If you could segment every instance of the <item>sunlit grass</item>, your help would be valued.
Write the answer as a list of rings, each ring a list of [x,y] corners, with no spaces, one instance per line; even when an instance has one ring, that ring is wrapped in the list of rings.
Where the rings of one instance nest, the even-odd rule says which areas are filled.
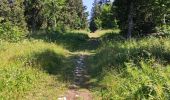
[[[66,88],[67,82],[69,82],[69,80],[61,80],[60,77],[64,77],[65,74],[63,74],[65,70],[64,68],[69,68],[69,70],[72,66],[72,65],[68,57],[70,56],[69,51],[66,50],[60,46],[53,43],[48,43],[43,41],[35,40],[26,40],[16,43],[1,42],[0,45],[0,95],[0,99],[6,100],[25,100],[23,99],[31,100],[29,99],[37,100],[48,99],[52,100],[56,100],[59,95],[63,94]],[[60,73],[51,72],[50,68],[51,69],[57,70],[61,71],[61,75]],[[53,61],[48,59],[53,58]]]
[[[109,33],[115,33],[113,34],[118,33],[121,31],[118,29],[109,29],[107,30],[98,30],[93,33],[88,33],[89,37],[92,38],[97,38],[101,37],[106,34]]]
[[[98,100],[102,99],[105,100],[111,99],[116,100],[123,100],[125,99],[130,100],[147,99],[162,100],[166,100],[170,99],[170,91],[169,87],[170,83],[170,75],[169,77],[170,69],[170,44],[169,37],[160,38],[153,37],[149,37],[134,39],[127,40],[120,35],[118,30],[99,30],[94,33],[89,33],[80,31],[64,33],[41,34],[19,42],[17,43],[11,43],[3,41],[0,42],[0,99],[17,100],[31,100],[29,99],[37,100],[48,99],[52,100],[56,100],[58,96],[64,93],[67,89],[67,85],[74,80],[72,76],[73,68],[75,67],[74,62],[76,57],[80,55],[86,55],[88,58],[86,63],[92,80],[89,80],[90,88],[95,94],[95,99]],[[96,34],[90,38],[87,36],[92,34]]]
[[[169,71],[170,67],[170,44],[169,37],[161,38],[149,37],[145,37],[147,38],[135,39],[128,40],[114,39],[114,38],[109,41],[103,41],[103,42],[102,46],[98,49],[96,54],[88,59],[89,67],[89,71],[94,81],[92,81],[93,88],[92,90],[96,93],[98,97],[100,97],[105,100],[111,99],[116,100],[125,100],[123,99],[132,100],[150,99],[157,100],[166,100],[170,99],[170,94],[169,96],[170,91],[169,87],[170,81]]]
[[[85,30],[73,30],[70,32],[77,34],[75,33],[80,33],[87,34],[91,31]]]

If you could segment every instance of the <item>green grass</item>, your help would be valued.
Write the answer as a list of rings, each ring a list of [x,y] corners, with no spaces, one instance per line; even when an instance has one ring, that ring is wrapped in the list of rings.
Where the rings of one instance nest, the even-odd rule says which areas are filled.
[[[101,37],[102,43],[102,47],[98,48],[95,54],[88,58],[87,62],[88,62],[89,69],[92,79],[91,78],[92,89],[97,97],[101,97],[104,100],[147,100],[166,100],[170,99],[170,87],[169,89],[170,81],[170,77],[169,73],[170,69],[170,44],[169,37],[161,38],[149,37],[137,39],[126,40],[120,36],[116,35],[112,34],[105,34],[105,36]]]
[[[99,43],[97,42],[100,42],[96,40],[98,39],[93,39],[89,38],[88,34],[90,33],[86,32],[82,33],[82,31],[72,31],[74,32],[69,32],[63,33],[55,32],[47,34],[37,34],[37,35],[35,34],[30,37],[35,39],[42,40],[43,40],[47,42],[53,42],[63,46],[63,47],[72,52],[87,51],[96,50],[94,49],[98,48]]]
[[[90,53],[85,51],[93,50],[98,47],[98,43],[93,44],[93,40],[89,38],[87,33],[83,33],[79,32],[59,33],[51,33],[47,34],[43,33],[30,36],[26,39],[19,42],[14,43],[10,43],[5,41],[0,42],[0,80],[0,99],[7,100],[31,100],[29,99],[38,100],[47,99],[52,100],[56,100],[58,96],[64,95],[67,90],[69,85],[73,82],[73,70],[75,67],[75,59],[79,54]]]
[[[119,33],[121,31],[118,29],[113,29],[115,30],[109,29],[107,30],[98,30],[94,33],[90,33],[87,35],[91,38],[99,38],[108,34],[108,33],[112,34],[112,33],[116,34],[114,33]]]
[[[106,30],[98,31],[95,33],[89,33],[85,31],[81,30],[82,31],[75,31],[64,33],[59,33],[39,34],[30,36],[29,38],[19,42],[15,43],[11,43],[3,41],[0,42],[0,99],[5,100],[31,100],[29,99],[38,100],[47,99],[52,100],[56,100],[58,96],[62,95],[68,89],[68,85],[73,82],[73,77],[72,73],[75,66],[75,58],[80,54],[84,54],[88,56],[86,60],[88,71],[91,77],[89,81],[90,89],[94,94],[97,100],[166,100],[170,99],[170,53],[170,37],[158,37],[160,38],[152,37],[139,38],[127,40],[120,35],[118,30]]]
[[[59,45],[52,43],[48,43],[43,41],[37,40],[26,40],[16,43],[1,42],[0,45],[0,78],[0,99],[3,100],[31,100],[29,99],[37,100],[48,99],[52,100],[56,100],[59,95],[63,94],[63,93],[67,88],[67,83],[68,85],[70,81],[71,82],[73,65],[72,56],[69,52]]]

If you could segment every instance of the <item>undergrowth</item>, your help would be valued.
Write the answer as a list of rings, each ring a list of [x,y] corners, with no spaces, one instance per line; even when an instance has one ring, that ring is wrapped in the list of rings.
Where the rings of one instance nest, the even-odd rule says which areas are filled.
[[[92,90],[96,95],[104,100],[160,100],[166,100],[170,99],[170,87],[169,89],[170,81],[170,77],[169,73],[170,69],[170,44],[169,37],[160,38],[150,37],[136,39],[126,40],[118,36],[114,38],[106,40],[106,36],[102,38],[103,42],[101,48],[97,49],[96,54],[88,58],[89,73],[91,74],[92,80],[91,78]]]

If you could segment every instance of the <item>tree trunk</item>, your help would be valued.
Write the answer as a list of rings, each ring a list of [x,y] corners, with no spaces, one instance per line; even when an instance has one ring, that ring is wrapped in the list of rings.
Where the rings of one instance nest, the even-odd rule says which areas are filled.
[[[130,11],[128,17],[128,29],[127,38],[131,38],[133,29],[134,28],[133,23],[134,25],[133,20],[133,16],[134,6],[133,2],[131,2],[130,7]]]
[[[163,24],[166,25],[166,14],[164,14],[163,20]]]

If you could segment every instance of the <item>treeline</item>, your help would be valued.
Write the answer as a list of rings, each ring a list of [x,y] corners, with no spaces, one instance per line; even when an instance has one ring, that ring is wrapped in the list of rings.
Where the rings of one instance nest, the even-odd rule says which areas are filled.
[[[93,31],[98,30],[96,29],[114,28],[118,25],[122,32],[122,33],[126,34],[127,37],[131,37],[133,35],[144,35],[157,32],[166,31],[166,30],[170,24],[170,0],[139,0],[114,0],[114,2],[102,3],[98,0],[95,0],[93,5],[92,14],[90,25],[90,29]]]
[[[17,38],[24,35],[27,31],[32,32],[42,29],[49,30],[56,30],[63,31],[66,29],[84,29],[88,27],[87,18],[88,14],[89,13],[85,12],[86,8],[87,7],[83,6],[82,0],[1,0],[0,3],[0,37],[6,39],[14,37],[15,41],[17,36]]]
[[[117,21],[115,17],[115,12],[112,7],[113,7],[111,2],[102,2],[102,0],[98,1],[100,0],[94,0],[94,1],[91,13],[90,26],[90,30],[93,32],[99,29],[110,29],[116,27],[117,27]]]

